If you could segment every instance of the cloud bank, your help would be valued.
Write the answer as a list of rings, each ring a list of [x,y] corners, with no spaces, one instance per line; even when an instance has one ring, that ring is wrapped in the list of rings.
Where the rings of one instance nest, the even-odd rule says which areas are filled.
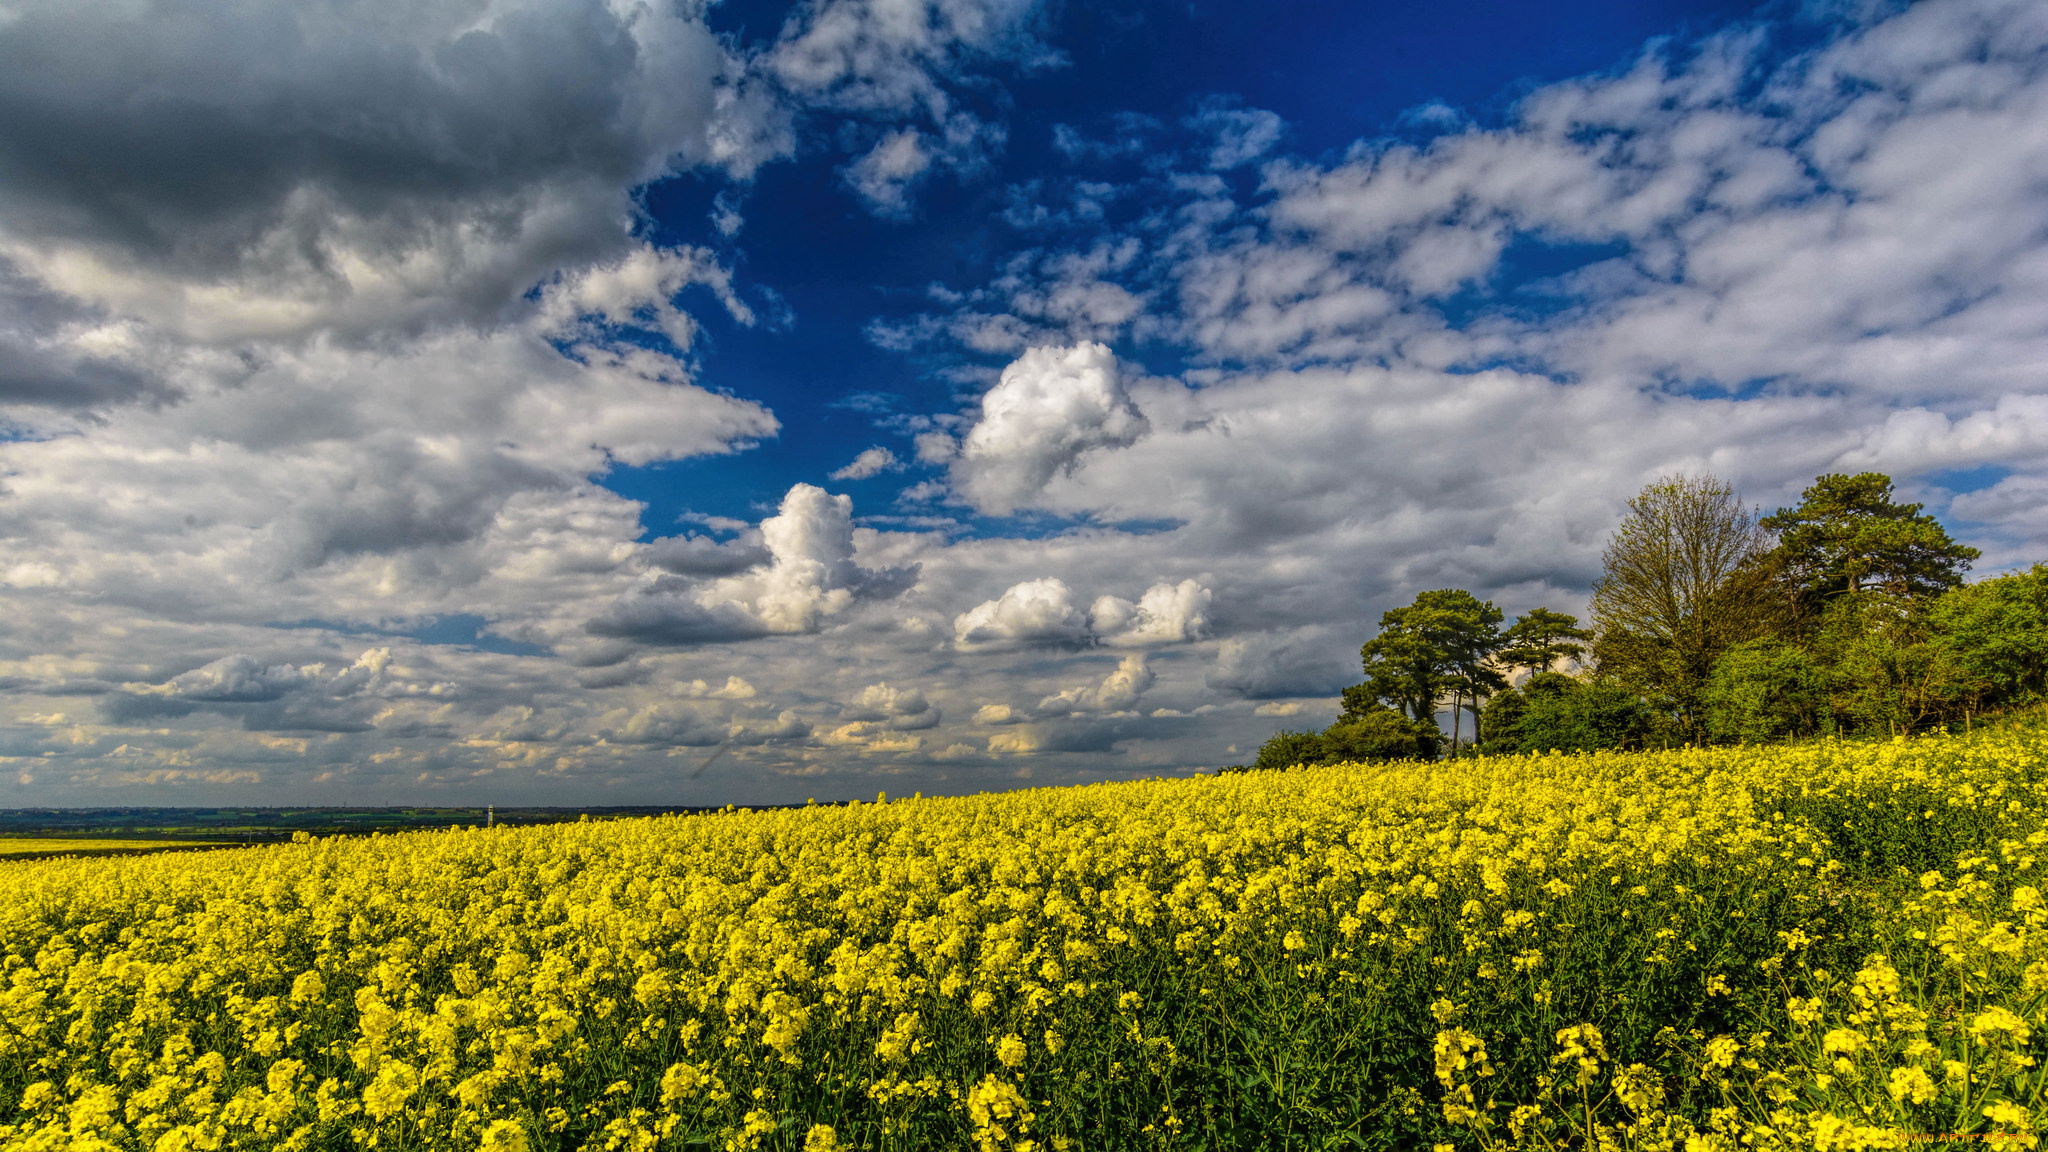
[[[1660,40],[1606,71],[1533,88],[1498,115],[1423,104],[1387,135],[1309,157],[1282,116],[1209,92],[1158,118],[1112,109],[1085,126],[1012,120],[1002,79],[1067,66],[1055,21],[1029,3],[818,0],[771,29],[713,33],[703,10],[556,1],[507,8],[275,5],[248,0],[147,14],[107,5],[14,4],[0,25],[0,735],[0,782],[21,805],[157,802],[756,802],[1096,779],[1242,762],[1275,726],[1326,722],[1379,613],[1430,587],[1465,586],[1508,609],[1579,610],[1625,498],[1662,473],[1713,471],[1770,508],[1825,471],[1886,470],[1986,555],[1983,572],[2044,558],[2048,515],[2048,24],[2040,4],[1945,0]],[[875,360],[803,392],[753,394],[706,349],[778,339],[801,323],[748,254],[785,228],[768,175],[805,163],[852,230],[901,239],[963,191],[979,227],[947,281],[881,285],[888,313],[853,318]],[[671,469],[708,494],[748,477],[779,436],[806,462],[752,505],[685,501],[686,520],[615,490],[619,473]],[[692,231],[654,211],[697,181],[711,212]],[[845,378],[938,381],[858,402],[829,392]],[[1044,134],[1050,167],[1013,168],[1020,124]]]

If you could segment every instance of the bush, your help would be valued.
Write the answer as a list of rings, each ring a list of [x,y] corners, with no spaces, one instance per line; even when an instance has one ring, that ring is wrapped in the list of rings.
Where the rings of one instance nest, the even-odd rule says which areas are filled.
[[[1732,743],[1754,743],[1815,735],[1834,730],[1827,675],[1804,650],[1777,640],[1765,639],[1740,644],[1719,658],[1703,695],[1706,729],[1710,740]]]
[[[1327,762],[1327,749],[1322,735],[1314,730],[1302,731],[1282,730],[1267,740],[1262,746],[1251,768],[1260,770],[1283,769],[1306,765],[1319,765]]]
[[[1266,769],[1351,762],[1376,762],[1400,760],[1435,760],[1441,741],[1441,732],[1433,723],[1414,721],[1382,706],[1348,712],[1321,733],[1310,731],[1280,731],[1264,743],[1252,768]]]
[[[1559,672],[1537,673],[1521,686],[1494,693],[1481,712],[1479,751],[1493,756],[1550,751],[1589,751],[1605,749],[1632,749],[1647,746],[1656,727],[1657,714],[1637,693],[1614,684],[1582,682]]]
[[[1656,728],[1656,714],[1637,692],[1613,683],[1573,683],[1571,687],[1530,692],[1527,709],[1520,723],[1522,752],[1620,750],[1645,748]]]
[[[1367,762],[1401,760],[1433,760],[1438,755],[1442,733],[1433,723],[1410,720],[1389,709],[1377,708],[1365,712],[1346,715],[1322,733],[1330,762]]]

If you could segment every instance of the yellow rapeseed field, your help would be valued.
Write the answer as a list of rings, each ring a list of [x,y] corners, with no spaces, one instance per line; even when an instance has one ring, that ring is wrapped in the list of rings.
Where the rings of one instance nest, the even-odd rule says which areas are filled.
[[[1953,1133],[2033,1148],[2048,1113],[2039,1048],[2048,996],[2048,903],[2038,891],[2048,730],[2015,728],[1970,737],[1325,768],[765,812],[312,841],[236,852],[9,864],[0,897],[0,1145],[10,1149],[418,1148],[547,1149],[1605,1148],[1914,1147]]]

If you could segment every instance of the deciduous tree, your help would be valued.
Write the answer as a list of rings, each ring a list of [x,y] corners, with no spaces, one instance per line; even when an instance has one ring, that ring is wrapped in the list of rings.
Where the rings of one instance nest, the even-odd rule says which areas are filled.
[[[1638,691],[1658,695],[1671,703],[1687,736],[1699,736],[1699,693],[1719,656],[1734,644],[1772,632],[1778,604],[1764,559],[1770,550],[1770,538],[1726,483],[1709,476],[1673,476],[1649,484],[1634,499],[1603,554],[1604,571],[1591,599],[1595,636],[1593,651],[1600,675]]]

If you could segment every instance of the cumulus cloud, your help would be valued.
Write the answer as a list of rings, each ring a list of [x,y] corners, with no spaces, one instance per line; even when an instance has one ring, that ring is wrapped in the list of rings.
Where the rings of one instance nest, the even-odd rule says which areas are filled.
[[[1108,594],[1098,598],[1090,608],[1091,627],[1099,642],[1114,647],[1142,647],[1182,643],[1203,638],[1208,626],[1207,610],[1213,598],[1212,591],[1191,578],[1176,584],[1158,583],[1145,590],[1137,604]]]
[[[1347,651],[1343,642],[1324,626],[1311,625],[1283,631],[1253,633],[1226,639],[1219,645],[1216,663],[1207,677],[1208,686],[1249,699],[1264,700],[1305,696],[1332,696],[1357,680],[1360,674],[1355,653]]]
[[[894,687],[885,682],[869,685],[842,709],[841,715],[851,720],[881,722],[896,730],[920,730],[937,726],[941,720],[940,710],[931,704],[920,689]]]
[[[1148,647],[1199,640],[1206,634],[1212,591],[1193,579],[1151,585],[1136,603],[1109,594],[1098,597],[1084,614],[1069,586],[1055,576],[1015,584],[998,598],[978,604],[954,620],[956,647],[972,650],[1039,644],[1078,644],[1090,642],[1116,647]]]
[[[974,714],[974,722],[980,725],[999,726],[1022,722],[1026,717],[1016,710],[1005,704],[984,704]]]
[[[1087,342],[1070,348],[1033,347],[1004,369],[996,386],[982,397],[980,417],[969,431],[952,469],[952,481],[963,498],[980,511],[1001,516],[1033,502],[1057,473],[1071,472],[1089,449],[1128,447],[1149,429],[1146,419],[1125,391],[1115,357],[1105,345]]]
[[[1485,123],[1436,107],[1405,119],[1407,135],[1304,159],[1264,114],[1214,103],[1177,125],[1120,125],[1116,146],[1060,134],[1066,164],[984,197],[1030,247],[997,254],[987,282],[925,289],[930,312],[869,327],[962,396],[878,426],[916,439],[914,503],[949,496],[984,514],[1047,513],[1023,532],[953,522],[926,504],[856,523],[845,499],[805,485],[747,519],[688,514],[696,536],[641,522],[652,511],[593,482],[613,469],[736,452],[779,431],[779,418],[698,363],[706,308],[744,324],[771,310],[732,270],[768,264],[644,242],[631,190],[660,150],[625,107],[651,86],[656,31],[698,37],[695,11],[583,10],[602,41],[539,54],[519,38],[565,27],[569,2],[487,20],[471,47],[505,41],[510,79],[475,81],[477,102],[518,88],[527,104],[467,107],[419,69],[452,25],[437,12],[387,34],[400,90],[420,108],[360,165],[324,120],[288,148],[286,120],[229,116],[157,205],[121,199],[192,134],[97,150],[83,172],[34,167],[66,123],[31,106],[31,82],[66,116],[122,106],[111,66],[77,56],[27,60],[69,14],[27,7],[23,73],[0,72],[0,167],[28,174],[0,192],[0,780],[28,778],[19,802],[118,802],[112,787],[318,788],[320,797],[577,793],[601,779],[622,799],[675,795],[675,747],[703,747],[704,798],[872,794],[871,772],[918,771],[926,789],[991,787],[993,757],[1046,781],[1212,763],[1350,684],[1377,613],[1431,587],[1467,587],[1507,608],[1578,611],[1624,499],[1663,472],[1714,472],[1770,508],[1826,470],[1890,470],[1998,568],[2042,555],[2042,380],[2048,33],[2035,6],[1944,0],[1840,18],[1790,49],[1756,26],[1657,44],[1615,70],[1540,88]],[[977,169],[1001,144],[974,70],[1031,58],[1031,14],[1022,4],[816,2],[763,45],[709,40],[713,72],[667,74],[671,95],[711,101],[661,166],[742,169],[804,137],[859,165],[890,139],[911,140],[927,167],[873,185],[910,215],[918,187]],[[345,89],[361,58],[291,48],[279,77],[169,69],[165,92],[208,95],[227,113]],[[138,75],[201,50],[107,34],[105,56]],[[580,126],[598,161],[585,173],[526,114]],[[477,644],[405,639],[419,620],[483,620]],[[435,125],[485,129],[472,155],[438,159]],[[186,185],[238,178],[232,150],[249,149],[248,182],[210,202]],[[1187,364],[1177,375],[1119,366],[1112,345]],[[253,18],[235,46],[327,15]],[[101,113],[77,138],[117,146],[133,128]],[[356,670],[368,634],[389,656]],[[748,238],[773,232],[756,203]]]
[[[763,520],[757,528],[766,562],[740,574],[702,583],[667,574],[655,575],[589,623],[591,633],[655,644],[690,645],[723,642],[776,634],[814,633],[827,620],[844,614],[861,598],[887,597],[901,592],[917,579],[915,567],[873,571],[856,566],[851,498],[800,482],[787,492],[776,515]]]
[[[569,1],[524,7],[481,20],[462,6],[404,6],[361,0],[324,9],[224,3],[181,8],[178,35],[129,8],[52,3],[14,5],[0,50],[0,145],[10,176],[0,184],[0,251],[53,289],[208,339],[295,333],[332,325],[355,331],[432,316],[487,318],[556,266],[624,248],[629,187],[675,167],[719,162],[748,171],[766,156],[719,153],[726,55],[698,15],[682,10]]]
[[[653,744],[688,747],[705,747],[723,743],[727,737],[727,727],[715,718],[687,706],[657,703],[647,705],[629,714],[620,713],[607,717],[607,723],[599,730],[606,740],[623,744]]]
[[[1156,682],[1156,675],[1140,653],[1124,657],[1116,669],[1097,685],[1066,689],[1041,700],[1033,712],[1040,716],[1059,716],[1079,712],[1117,712],[1129,710]]]
[[[831,479],[843,481],[855,481],[870,478],[885,472],[898,470],[903,466],[889,449],[877,446],[864,450],[848,465],[830,474]]]
[[[984,602],[955,617],[954,628],[956,646],[970,650],[1033,644],[1077,644],[1087,636],[1088,618],[1077,605],[1067,584],[1054,576],[1015,584],[994,600]]]
[[[135,683],[102,698],[101,710],[111,723],[128,723],[158,717],[178,717],[200,710],[233,716],[251,731],[361,732],[378,729],[397,734],[447,735],[442,725],[421,723],[428,711],[408,706],[421,698],[437,705],[449,686],[419,681],[393,665],[390,648],[365,649],[352,664],[331,673],[323,663],[294,666],[288,663],[268,664],[246,653],[231,654],[157,684]]]
[[[314,681],[321,667],[317,665],[296,667],[286,664],[265,666],[253,656],[235,653],[173,678],[156,691],[163,695],[199,702],[244,703],[275,700]]]
[[[714,688],[703,679],[695,679],[688,682],[678,682],[670,689],[677,697],[740,701],[752,699],[759,693],[754,685],[739,675],[728,676],[724,684]]]
[[[728,731],[728,742],[735,744],[761,744],[801,740],[812,735],[813,726],[791,709],[783,709],[773,719],[757,724],[736,724]]]

